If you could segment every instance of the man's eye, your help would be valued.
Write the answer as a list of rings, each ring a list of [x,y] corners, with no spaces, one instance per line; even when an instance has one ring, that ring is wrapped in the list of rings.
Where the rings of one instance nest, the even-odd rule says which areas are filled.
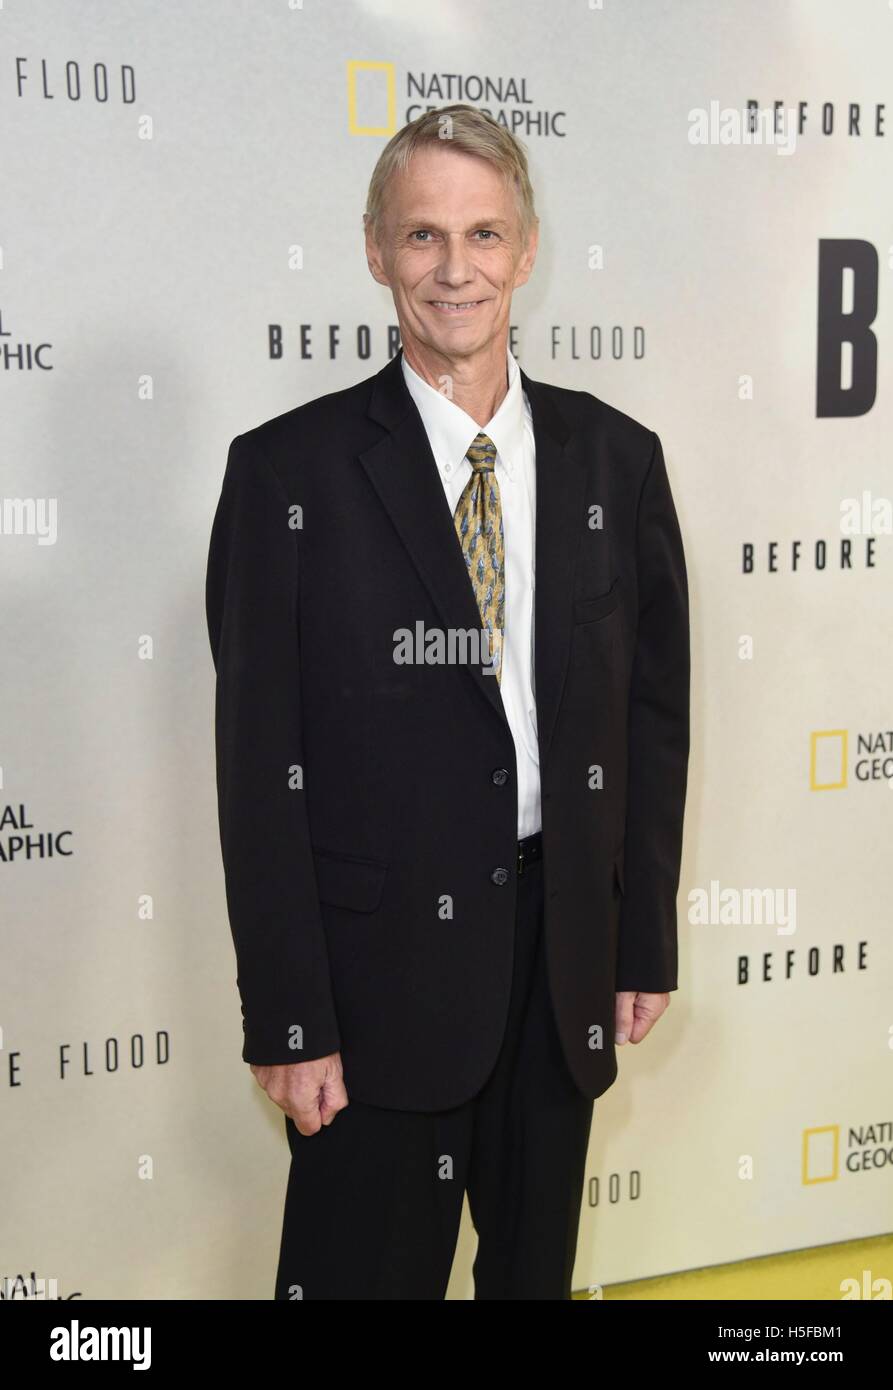
[[[418,229],[411,234],[413,239],[420,238],[425,238],[430,236],[430,232],[425,229]]]
[[[496,233],[489,229],[479,229],[476,235],[488,239],[494,238]]]

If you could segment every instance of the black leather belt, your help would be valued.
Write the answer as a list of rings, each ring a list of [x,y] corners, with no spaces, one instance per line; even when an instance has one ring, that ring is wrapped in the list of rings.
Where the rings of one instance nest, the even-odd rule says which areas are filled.
[[[518,841],[517,866],[517,872],[519,877],[524,874],[526,866],[542,859],[542,832],[537,832]]]

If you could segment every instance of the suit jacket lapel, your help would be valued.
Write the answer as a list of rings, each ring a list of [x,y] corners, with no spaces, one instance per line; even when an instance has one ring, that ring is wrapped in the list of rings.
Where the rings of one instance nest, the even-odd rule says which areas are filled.
[[[572,638],[574,574],[581,535],[585,523],[585,468],[572,446],[572,431],[555,403],[553,392],[547,384],[533,381],[521,370],[521,378],[531,406],[536,453],[535,587],[534,610],[534,674],[541,773],[552,736],[563,689]]]
[[[480,617],[437,468],[421,418],[402,377],[402,348],[375,379],[368,414],[389,432],[359,457],[426,587],[446,629],[480,629]],[[567,445],[572,433],[555,404],[548,385],[533,381],[521,370],[522,383],[531,405],[536,454],[536,579],[534,625],[534,676],[541,759],[548,750],[560,701],[572,636],[573,575],[582,528],[585,524],[584,467]],[[499,717],[507,722],[498,682],[477,664],[468,666],[470,676]]]
[[[424,426],[402,376],[402,348],[375,379],[368,413],[390,432],[359,457],[430,595],[445,630],[481,630],[481,618],[455,530],[454,523]],[[498,682],[477,663],[468,665],[469,674],[499,717],[507,722]]]

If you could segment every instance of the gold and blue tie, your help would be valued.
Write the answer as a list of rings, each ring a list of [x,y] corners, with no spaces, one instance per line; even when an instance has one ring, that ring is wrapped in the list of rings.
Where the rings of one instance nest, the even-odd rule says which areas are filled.
[[[481,616],[482,626],[488,635],[491,668],[499,683],[501,679],[505,618],[504,532],[499,487],[495,474],[496,447],[486,434],[479,432],[465,454],[472,466],[472,474],[455,507],[454,522]]]

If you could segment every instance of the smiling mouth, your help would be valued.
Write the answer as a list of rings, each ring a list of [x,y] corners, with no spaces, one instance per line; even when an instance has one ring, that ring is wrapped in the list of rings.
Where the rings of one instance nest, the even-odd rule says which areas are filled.
[[[458,303],[454,303],[446,301],[429,301],[433,307],[441,312],[448,314],[459,315],[473,311],[473,310],[486,301],[483,300]]]

